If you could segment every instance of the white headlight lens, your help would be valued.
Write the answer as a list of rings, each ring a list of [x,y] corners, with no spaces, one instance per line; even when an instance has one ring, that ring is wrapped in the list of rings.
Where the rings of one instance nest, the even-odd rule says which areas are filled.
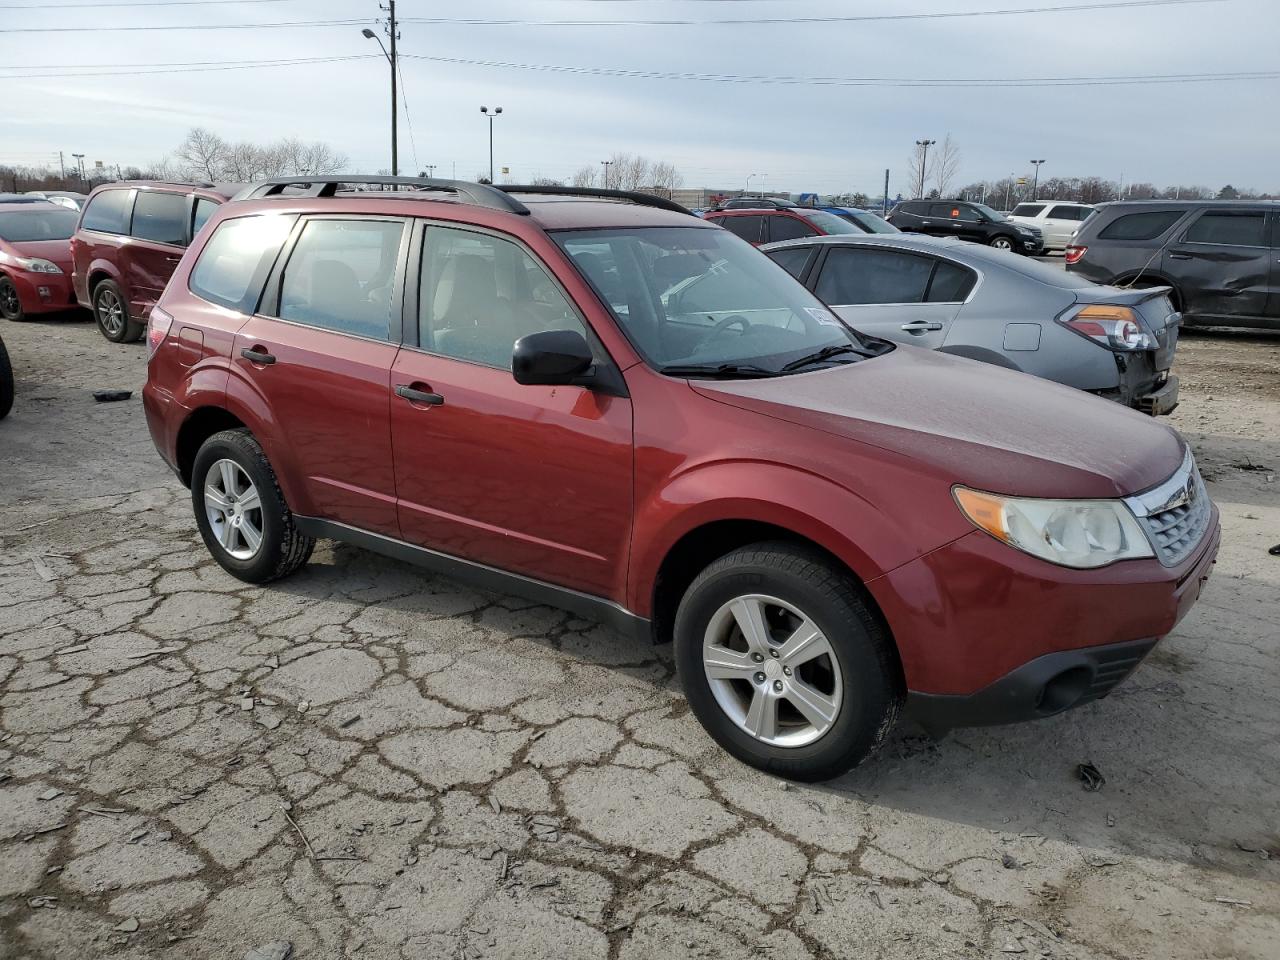
[[[1000,496],[957,486],[953,492],[960,509],[976,526],[1017,549],[1055,564],[1082,569],[1096,568],[1124,559],[1152,557],[1154,552],[1140,524],[1126,505],[1119,500],[1040,500]]]
[[[61,274],[62,270],[55,264],[48,260],[37,258],[23,258],[18,261],[20,265],[29,271],[38,273]]]

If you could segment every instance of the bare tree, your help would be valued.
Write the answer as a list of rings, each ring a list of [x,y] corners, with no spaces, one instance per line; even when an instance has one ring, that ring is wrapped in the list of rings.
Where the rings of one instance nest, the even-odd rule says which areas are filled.
[[[176,159],[188,176],[212,181],[221,178],[228,153],[228,144],[218,135],[200,127],[191,128],[186,138],[176,151]]]
[[[657,194],[670,199],[674,191],[683,185],[683,178],[674,164],[667,161],[658,161],[651,165],[649,171],[649,181],[653,189]]]
[[[958,145],[948,132],[935,152],[935,156],[931,165],[932,173],[932,181],[938,196],[947,197],[959,170],[961,157]]]
[[[595,187],[597,180],[598,172],[595,166],[591,165],[585,165],[575,172],[571,178],[571,182],[574,187],[581,188]]]
[[[909,179],[909,188],[910,196],[918,199],[922,196],[927,157],[927,147],[921,144],[917,144],[909,158],[907,166],[907,175]]]
[[[546,177],[536,177],[531,180],[531,185],[540,186],[554,186],[559,187],[564,185],[563,181]]]

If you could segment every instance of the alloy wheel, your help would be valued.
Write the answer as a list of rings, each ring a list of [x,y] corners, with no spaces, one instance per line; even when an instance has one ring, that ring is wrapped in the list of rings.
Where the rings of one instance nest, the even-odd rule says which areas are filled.
[[[229,459],[220,459],[211,465],[205,476],[203,495],[207,518],[214,535],[221,547],[233,558],[244,561],[252,559],[260,550],[263,538],[262,504],[256,487],[240,465]]]
[[[843,690],[840,667],[831,644],[816,623],[795,606],[776,597],[754,594],[734,598],[719,608],[709,621],[703,640],[703,666],[714,697],[723,711],[735,724],[756,739],[775,747],[801,747],[817,741],[831,729],[842,708]]]
[[[125,325],[125,315],[123,305],[120,299],[112,289],[108,288],[100,291],[97,297],[98,315],[104,330],[112,336],[118,336],[123,332]]]
[[[994,240],[991,245],[996,249],[1005,250],[1012,250],[1012,243],[1007,239],[1002,237]]]

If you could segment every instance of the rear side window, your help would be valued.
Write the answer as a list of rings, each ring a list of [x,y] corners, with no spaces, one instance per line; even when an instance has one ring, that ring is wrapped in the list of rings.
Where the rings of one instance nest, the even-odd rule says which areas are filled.
[[[808,245],[780,250],[772,251],[767,254],[771,259],[794,277],[798,278],[802,275],[809,260],[813,248]]]
[[[1162,235],[1185,214],[1185,210],[1169,210],[1129,214],[1120,217],[1104,228],[1099,234],[1099,239],[1140,240],[1152,240]]]
[[[1188,229],[1185,238],[1186,242],[1241,246],[1266,246],[1265,235],[1265,213],[1260,211],[1209,211],[1200,216]]]
[[[934,303],[963,302],[972,290],[977,278],[973,271],[959,265],[945,261],[938,261],[927,294],[927,301]]]
[[[1032,218],[1040,214],[1045,208],[1046,204],[1036,204],[1020,203],[1014,209],[1011,215]],[[1063,208],[1054,208],[1058,210]]]
[[[842,247],[830,249],[814,293],[829,305],[917,303],[924,301],[934,263],[930,258],[896,252]]]
[[[390,339],[390,308],[394,278],[404,226],[401,221],[314,220],[306,224],[283,271],[278,317],[337,332],[382,340]]]
[[[760,242],[764,220],[764,216],[748,215],[746,216],[732,216],[717,218],[716,222],[736,235],[750,242]]]
[[[248,314],[255,309],[262,280],[287,236],[296,218],[280,216],[250,216],[225,220],[217,226],[215,232],[203,249],[189,279],[189,290],[203,299]]]
[[[206,198],[195,198],[191,236],[194,237],[217,209],[218,204]]]
[[[776,215],[769,217],[769,235],[771,241],[779,241],[804,238],[817,235],[818,231],[799,218],[785,215]]]
[[[129,217],[134,191],[125,189],[113,189],[100,192],[91,198],[84,213],[81,225],[83,229],[115,234],[128,234]]]
[[[1084,221],[1092,210],[1088,208],[1071,205],[1060,205],[1052,208],[1046,216],[1051,219],[1057,219],[1079,221]]]
[[[137,238],[173,245],[186,245],[185,222],[187,204],[186,196],[182,194],[144,190],[138,192],[133,211],[131,235]]]

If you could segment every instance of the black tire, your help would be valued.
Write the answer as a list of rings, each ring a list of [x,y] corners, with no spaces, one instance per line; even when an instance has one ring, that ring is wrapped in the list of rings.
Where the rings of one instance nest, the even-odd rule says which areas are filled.
[[[118,285],[113,280],[101,280],[92,290],[92,310],[96,324],[101,334],[108,340],[115,343],[126,343],[138,341],[145,332],[145,325],[133,319],[129,314],[128,303]]]
[[[13,281],[7,276],[0,274],[0,317],[12,322],[21,322],[26,320],[27,316],[23,310]]]
[[[678,607],[674,632],[676,665],[691,709],[711,736],[732,755],[751,766],[792,779],[807,781],[831,779],[862,763],[880,747],[895,724],[903,699],[901,671],[892,643],[861,586],[818,551],[785,542],[766,542],[740,548],[713,562],[691,584]],[[731,600],[749,594],[765,594],[799,607],[824,632],[839,663],[843,688],[841,705],[827,733],[807,745],[792,747],[775,746],[754,738],[729,717],[714,696],[703,665],[703,639],[714,614]]]
[[[0,339],[0,419],[4,419],[12,408],[15,392],[15,382],[9,357],[4,342]]]
[[[1007,250],[1010,252],[1017,252],[1018,245],[1016,240],[1006,235],[999,235],[992,238],[987,244],[993,248]]]
[[[215,433],[203,443],[196,455],[192,471],[192,502],[198,528],[211,555],[229,573],[245,582],[261,584],[287,576],[305,564],[312,555],[315,539],[299,532],[265,453],[248,430],[236,429]],[[231,460],[249,477],[258,493],[261,505],[261,545],[250,559],[240,559],[232,555],[218,540],[207,513],[204,497],[205,482],[211,468],[221,460]]]

